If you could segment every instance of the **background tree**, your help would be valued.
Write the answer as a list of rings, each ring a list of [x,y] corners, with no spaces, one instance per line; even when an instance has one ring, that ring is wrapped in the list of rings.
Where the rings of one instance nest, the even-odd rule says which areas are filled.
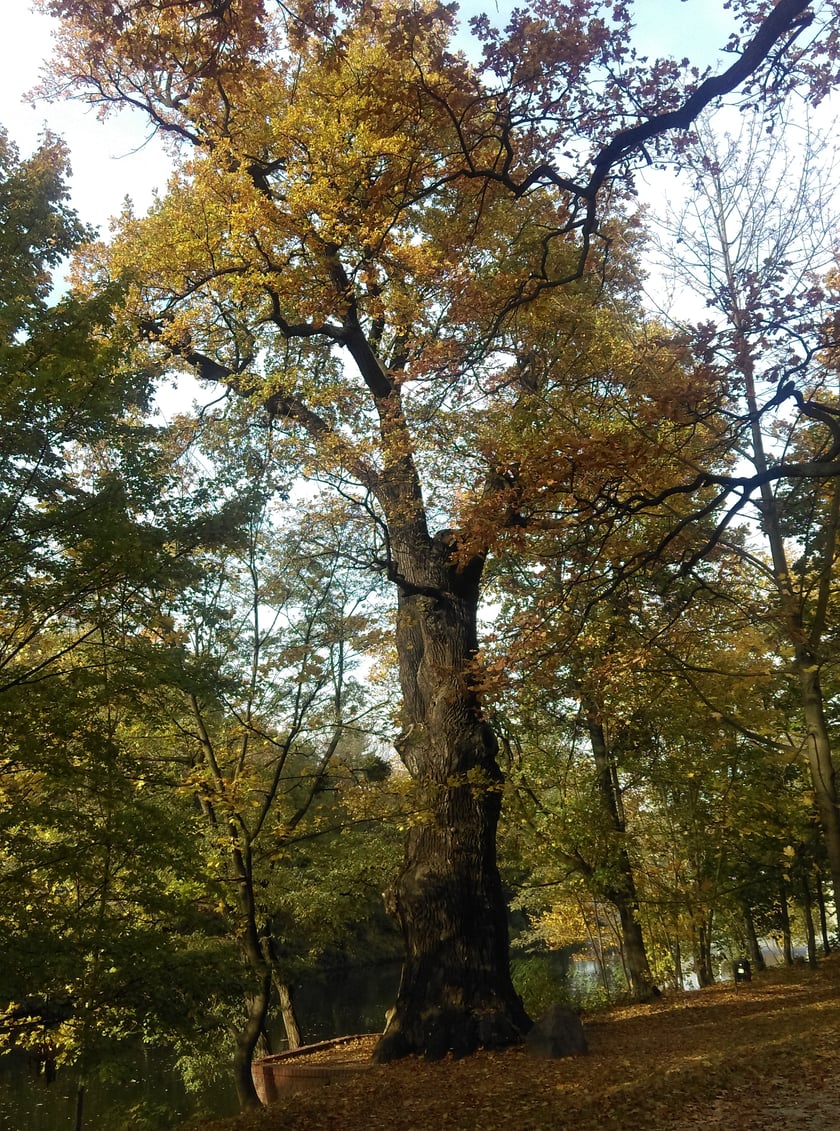
[[[801,140],[798,158],[779,134],[768,134],[755,114],[744,119],[738,137],[716,136],[711,121],[701,123],[694,143],[683,154],[695,188],[681,214],[661,226],[669,239],[669,269],[681,287],[704,299],[712,320],[691,329],[712,376],[726,390],[729,406],[719,419],[721,440],[752,466],[735,495],[734,511],[751,511],[770,558],[763,563],[750,540],[746,561],[757,571],[756,584],[770,591],[776,632],[791,657],[804,727],[803,744],[837,895],[840,890],[840,817],[831,739],[821,678],[833,649],[832,617],[839,502],[837,479],[810,477],[837,445],[836,375],[825,351],[833,334],[830,296],[819,280],[829,266],[833,238],[831,160],[826,144],[807,133]],[[792,481],[784,473],[784,464],[800,465]]]
[[[91,300],[54,292],[55,274],[63,259],[89,235],[66,203],[67,156],[61,144],[47,136],[33,156],[22,160],[3,134],[0,138],[0,259],[3,292],[0,313],[3,434],[0,455],[0,723],[0,880],[4,907],[0,925],[5,961],[0,987],[2,1048],[29,1048],[52,1073],[57,1064],[75,1064],[83,1083],[108,1047],[116,1057],[128,1038],[143,1033],[151,1046],[206,1022],[203,1002],[226,991],[225,948],[202,929],[194,841],[173,835],[183,808],[170,783],[149,772],[149,739],[140,720],[151,689],[173,678],[172,657],[158,611],[190,578],[189,553],[233,536],[238,506],[217,508],[205,483],[187,498],[175,486],[170,435],[144,421],[152,374],[129,363],[126,338],[113,319],[114,291]]]
[[[319,863],[340,835],[345,853],[359,853],[365,830],[383,818],[389,799],[369,784],[370,774],[380,782],[391,773],[387,761],[376,756],[382,706],[365,695],[357,674],[361,658],[379,640],[378,609],[369,574],[360,576],[336,548],[329,555],[311,539],[311,524],[301,506],[278,508],[284,460],[274,449],[283,440],[270,428],[255,429],[247,418],[234,414],[202,428],[201,453],[214,464],[216,481],[238,498],[247,516],[242,543],[203,557],[200,584],[176,597],[169,614],[184,647],[185,671],[165,706],[159,726],[177,730],[172,756],[181,762],[181,789],[193,794],[203,819],[208,891],[222,893],[216,904],[227,932],[240,949],[247,975],[244,1009],[235,1027],[234,1074],[241,1106],[258,1105],[250,1063],[258,1043],[269,1052],[269,1010],[278,1000],[289,1048],[300,1044],[300,1029],[290,1000],[288,963],[295,941],[307,936],[294,919],[312,920],[312,908],[299,915],[301,893],[282,889],[282,879],[301,887],[309,869],[321,875],[320,915],[336,926],[336,915],[324,915],[329,885]],[[344,877],[345,899],[365,904],[372,885],[378,894],[389,880],[371,837],[367,837],[369,860]],[[327,923],[322,922],[315,936],[328,937]]]
[[[767,871],[781,867],[791,845],[806,845],[809,835],[801,826],[802,783],[796,767],[801,747],[787,729],[789,706],[783,679],[763,632],[764,607],[751,588],[751,573],[737,555],[722,550],[684,577],[679,562],[661,560],[617,584],[611,600],[593,600],[593,586],[574,572],[569,555],[559,543],[554,556],[541,546],[535,564],[511,577],[499,567],[494,583],[503,605],[487,670],[499,673],[495,695],[509,738],[512,809],[504,844],[517,844],[517,858],[533,861],[525,887],[569,894],[582,884],[596,902],[610,901],[619,912],[624,966],[637,993],[643,972],[637,948],[654,954],[657,979],[682,981],[685,954],[692,953],[701,985],[713,980],[712,940],[743,951],[748,921],[768,900]],[[594,577],[595,595],[605,582]],[[636,923],[627,931],[628,910]],[[652,527],[639,526],[641,539]]]

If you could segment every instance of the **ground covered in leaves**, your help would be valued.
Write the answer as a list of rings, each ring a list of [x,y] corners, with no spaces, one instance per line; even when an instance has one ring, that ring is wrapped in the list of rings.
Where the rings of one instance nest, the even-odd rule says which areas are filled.
[[[193,1123],[190,1128],[210,1131],[365,1131],[385,1126],[391,1131],[508,1131],[624,1129],[637,1126],[649,1131],[732,1131],[823,1131],[840,1125],[840,1075],[837,1058],[840,1043],[840,955],[822,961],[816,970],[800,967],[773,970],[737,987],[731,984],[663,999],[652,1005],[621,1008],[583,1018],[590,1046],[589,1057],[554,1061],[533,1060],[520,1048],[431,1064],[413,1059],[369,1070],[315,1091],[295,1094],[260,1112],[216,1122]]]

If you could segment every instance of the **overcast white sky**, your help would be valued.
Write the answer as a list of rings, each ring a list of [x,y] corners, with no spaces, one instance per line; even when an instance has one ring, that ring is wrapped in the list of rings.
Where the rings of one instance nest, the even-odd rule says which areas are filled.
[[[31,151],[45,125],[65,139],[70,147],[73,170],[73,199],[84,220],[101,225],[118,212],[127,193],[143,208],[149,204],[153,188],[165,182],[167,166],[158,143],[154,141],[142,149],[147,133],[140,119],[123,114],[102,125],[93,112],[76,102],[32,107],[22,101],[24,95],[39,82],[41,69],[51,53],[51,32],[53,21],[30,10],[29,0],[4,0],[3,34],[0,38],[0,120],[24,154]]]
[[[32,149],[44,125],[64,137],[70,148],[73,167],[72,198],[83,219],[103,227],[118,212],[126,195],[131,196],[139,212],[149,205],[153,189],[165,185],[168,166],[157,139],[148,140],[148,130],[140,117],[124,113],[103,123],[79,102],[31,107],[22,101],[23,95],[37,84],[40,72],[51,52],[51,20],[30,10],[30,0],[5,0],[0,48],[0,120],[24,154]],[[732,26],[728,13],[722,11],[721,0],[637,0],[639,48],[649,54],[689,55],[700,67],[718,61],[717,49],[725,43]],[[467,0],[462,6],[464,18],[480,10],[502,19],[514,0]]]

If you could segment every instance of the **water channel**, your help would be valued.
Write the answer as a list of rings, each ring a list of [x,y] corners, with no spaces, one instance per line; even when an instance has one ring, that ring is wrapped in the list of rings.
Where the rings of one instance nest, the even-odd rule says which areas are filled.
[[[149,1055],[139,1045],[128,1075],[116,1065],[104,1065],[101,1077],[86,1082],[83,1099],[82,1131],[170,1131],[197,1111],[196,1099],[187,1092],[170,1059],[161,1054]],[[399,962],[375,966],[324,971],[295,990],[294,1001],[306,1043],[346,1034],[382,1031],[386,1011],[394,1002],[399,976]],[[0,1131],[76,1131],[79,1078],[72,1070],[59,1071],[55,1082],[47,1084],[42,1076],[36,1076],[24,1055],[8,1055],[0,1060]],[[226,1079],[202,1095],[201,1109],[217,1115],[234,1114],[238,1108],[232,1084]],[[283,1048],[278,1038],[276,1048]]]

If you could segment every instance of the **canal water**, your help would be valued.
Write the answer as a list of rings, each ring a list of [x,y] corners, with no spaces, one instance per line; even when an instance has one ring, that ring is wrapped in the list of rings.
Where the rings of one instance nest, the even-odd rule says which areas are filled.
[[[107,1068],[103,1077],[87,1081],[82,1096],[82,1129],[92,1131],[170,1131],[195,1110],[172,1066],[162,1058],[144,1057],[140,1049],[136,1073],[125,1079],[107,1079]],[[0,1063],[0,1131],[76,1131],[80,1081],[73,1070],[59,1071],[54,1082],[47,1084],[43,1076],[34,1075],[26,1057],[5,1056]],[[223,1094],[229,1089],[223,1089],[219,1097],[220,1113],[236,1112],[235,1098]]]
[[[147,1054],[138,1046],[136,1060],[126,1065],[104,1065],[101,1077],[86,1081],[82,1112],[82,1131],[170,1131],[199,1110],[196,1098],[188,1093],[172,1063],[164,1054]],[[305,1042],[309,1043],[337,1036],[383,1030],[386,1010],[394,1003],[399,977],[400,963],[387,963],[380,966],[322,971],[294,990],[293,998]],[[0,1131],[76,1131],[79,1079],[72,1070],[59,1071],[55,1081],[48,1085],[42,1076],[36,1076],[25,1055],[0,1057]],[[201,1109],[219,1116],[236,1113],[238,1107],[233,1086],[226,1076],[221,1083],[202,1094]],[[273,1035],[277,1052],[283,1047],[280,1031]]]

